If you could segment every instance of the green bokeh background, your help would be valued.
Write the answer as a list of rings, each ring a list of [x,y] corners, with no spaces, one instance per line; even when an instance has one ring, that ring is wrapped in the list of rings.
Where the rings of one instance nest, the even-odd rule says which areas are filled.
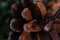
[[[0,40],[8,40],[8,35],[10,31],[9,25],[8,27],[5,22],[5,21],[8,16],[11,16],[10,9],[11,8],[9,8],[12,3],[18,3],[20,1],[18,0],[0,0]]]

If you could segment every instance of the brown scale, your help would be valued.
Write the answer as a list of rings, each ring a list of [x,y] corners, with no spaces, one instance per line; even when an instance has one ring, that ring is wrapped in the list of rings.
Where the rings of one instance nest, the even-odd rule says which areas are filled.
[[[41,10],[41,13],[42,13],[43,17],[46,15],[46,10],[44,6],[41,2],[36,4],[37,4],[40,10]],[[29,36],[30,35],[30,32],[23,32],[22,35],[21,34],[22,38],[21,38],[22,40],[27,40],[28,39],[29,40],[29,38],[26,37],[31,37]],[[31,16],[30,16],[31,15],[31,12],[29,11],[28,10],[26,11],[25,15],[24,15],[26,18],[29,19],[29,16],[31,18]],[[31,32],[37,32],[41,30],[40,27],[37,26],[37,27],[33,29],[33,28],[31,29]],[[28,27],[29,30],[32,26],[35,23],[34,20],[31,21],[28,23],[28,26],[30,25],[30,28]],[[42,40],[40,39],[39,34],[37,34],[37,38],[39,38],[37,40]],[[28,13],[30,13],[30,15]],[[40,8],[40,7],[42,7]],[[28,11],[28,12],[27,11]],[[26,35],[27,34],[27,35]],[[30,39],[31,40],[31,39]]]
[[[55,30],[56,29],[59,34],[60,32],[60,15],[58,16],[56,17],[58,18],[56,18],[58,22],[59,23],[55,23],[54,26]],[[53,5],[53,10],[55,11],[59,6],[60,8],[60,2],[57,3]]]
[[[58,32],[59,34],[60,32],[60,15],[58,16],[56,17],[58,18],[56,18],[58,22],[59,23],[54,23],[53,25],[53,29],[50,33],[50,34],[53,39],[54,40],[59,40]],[[51,6],[52,10],[49,10],[49,14],[50,16],[53,15],[55,14],[51,14],[56,11],[56,8],[57,10],[59,6],[60,8],[60,3],[54,3],[52,7]]]
[[[19,23],[16,18],[12,18],[10,22],[11,25],[11,21],[13,25],[16,25],[11,27],[15,30],[13,31],[20,32],[20,29],[17,27],[19,27]],[[17,7],[16,9],[16,4],[12,4],[11,7],[13,11],[15,14],[14,14],[16,17],[16,13],[18,15],[17,13],[19,13]]]
[[[48,33],[45,33],[45,32],[42,35],[40,34],[40,37],[39,34],[37,34],[37,38],[38,38],[38,40],[58,40],[58,35],[56,31],[57,29],[56,30],[54,29],[51,32],[49,32],[51,36],[51,38],[50,38]],[[43,16],[45,16],[45,12],[47,11],[44,9],[44,7],[42,8],[42,6],[40,6],[41,4],[40,3],[37,3],[38,7],[42,9],[40,9],[42,12],[41,12]],[[24,38],[22,37],[23,40],[25,40],[25,39],[27,40],[26,38],[28,37],[28,35],[26,35],[26,34],[29,34],[30,35],[29,32],[28,33],[26,32],[26,34],[25,33],[22,34],[22,36],[25,36]],[[54,28],[55,28],[55,26],[56,24],[55,23]],[[41,37],[43,38],[41,39]],[[25,37],[27,37],[25,38]],[[51,38],[53,38],[51,39]],[[44,10],[45,10],[45,11]],[[27,17],[28,18],[28,17]],[[60,25],[60,24],[59,24]],[[58,27],[57,27],[58,28]],[[25,35],[26,35],[26,36]],[[28,40],[29,40],[29,39]]]
[[[37,40],[51,40],[50,35],[48,34],[48,32],[43,32],[42,33],[40,32],[40,37],[39,34],[37,33]],[[41,11],[42,14],[44,19],[45,14],[46,15],[46,10],[43,4],[41,2],[36,3]],[[22,40],[27,40],[28,35],[30,37],[29,35],[31,34],[29,32],[25,32],[25,33],[23,32],[21,36],[22,36]],[[31,25],[32,22],[30,22],[30,24],[28,26],[30,25],[30,28],[33,24]],[[31,30],[29,27],[28,28]],[[27,36],[26,34],[28,34]],[[34,31],[31,31],[34,32]],[[38,32],[38,31],[35,31]],[[27,18],[28,18],[29,16]],[[49,25],[48,25],[49,26]],[[40,31],[40,30],[39,31]],[[28,40],[29,40],[29,39]]]

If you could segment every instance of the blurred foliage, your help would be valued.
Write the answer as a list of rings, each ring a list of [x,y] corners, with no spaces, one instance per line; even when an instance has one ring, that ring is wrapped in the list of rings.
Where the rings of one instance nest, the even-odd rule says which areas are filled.
[[[9,18],[7,17],[11,16],[10,9],[11,4],[14,3],[18,3],[20,1],[18,0],[0,0],[0,40],[7,40],[8,38],[8,34],[10,30],[9,26],[7,26],[5,22],[6,18]]]

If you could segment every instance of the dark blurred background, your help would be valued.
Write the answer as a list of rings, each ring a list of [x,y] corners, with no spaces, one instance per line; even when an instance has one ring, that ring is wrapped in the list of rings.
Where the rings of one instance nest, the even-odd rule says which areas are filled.
[[[9,25],[8,27],[5,22],[6,21],[6,17],[7,19],[10,15],[11,16],[10,8],[11,4],[16,3],[20,2],[18,1],[20,0],[0,0],[0,40],[8,40],[8,36],[10,31]]]

